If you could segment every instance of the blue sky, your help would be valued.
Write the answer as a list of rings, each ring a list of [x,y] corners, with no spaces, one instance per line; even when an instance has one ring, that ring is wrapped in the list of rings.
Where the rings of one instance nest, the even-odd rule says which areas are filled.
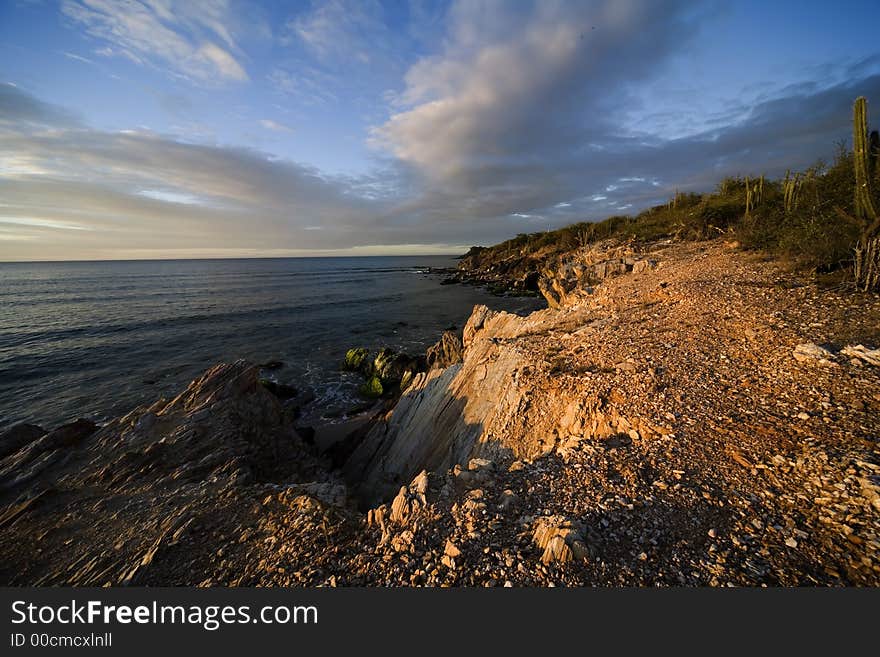
[[[144,0],[8,0],[0,4],[0,260],[458,252],[472,244],[637,210],[667,199],[673,189],[706,190],[726,174],[779,173],[832,156],[835,142],[849,136],[849,108],[855,95],[866,94],[880,113],[880,53],[873,2],[512,1],[449,2],[440,0],[267,2]]]

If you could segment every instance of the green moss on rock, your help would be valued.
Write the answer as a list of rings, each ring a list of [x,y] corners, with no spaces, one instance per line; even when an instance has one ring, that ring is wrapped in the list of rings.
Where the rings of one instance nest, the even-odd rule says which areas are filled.
[[[378,376],[372,376],[369,380],[360,387],[360,392],[366,396],[375,398],[380,397],[384,394],[384,389],[381,381]]]
[[[352,371],[360,370],[367,358],[369,354],[368,350],[364,348],[352,348],[347,351],[344,360],[343,365],[344,369]]]

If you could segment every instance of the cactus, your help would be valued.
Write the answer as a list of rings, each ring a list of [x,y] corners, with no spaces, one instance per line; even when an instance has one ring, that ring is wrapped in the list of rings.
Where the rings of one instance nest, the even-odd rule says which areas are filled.
[[[745,217],[748,218],[753,210],[762,202],[763,198],[764,180],[763,174],[759,179],[752,184],[747,176],[745,180],[746,203],[745,212]]]
[[[855,212],[858,219],[867,222],[874,222],[877,218],[877,213],[872,201],[869,160],[867,116],[867,102],[865,97],[858,97],[854,105],[853,128],[853,148],[855,179]]]
[[[752,204],[752,192],[750,182],[748,176],[745,179],[745,217],[747,218],[750,216],[750,212]]]
[[[793,209],[796,209],[797,205],[800,187],[801,185],[800,174],[796,174],[792,179],[791,172],[787,171],[783,184],[784,200],[784,210],[786,214],[791,213]]]
[[[875,133],[871,133],[869,146],[867,119],[867,100],[863,97],[858,97],[854,105],[853,128],[853,153],[855,180],[855,192],[854,196],[856,217],[863,222],[864,228],[861,238],[854,251],[854,272],[856,285],[865,291],[874,290],[880,291],[880,238],[877,233],[880,228],[880,220],[872,200],[871,177],[872,170],[877,168],[877,146],[880,141],[880,136],[875,137]]]

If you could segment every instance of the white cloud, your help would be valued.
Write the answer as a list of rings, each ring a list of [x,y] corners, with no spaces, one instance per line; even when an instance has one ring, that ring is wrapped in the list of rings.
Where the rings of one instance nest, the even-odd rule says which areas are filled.
[[[181,76],[206,83],[222,79],[236,81],[248,80],[248,75],[237,57],[240,50],[233,36],[235,22],[227,0],[127,0],[123,2],[112,0],[62,0],[62,11],[67,18],[104,43],[96,52],[105,56],[123,56],[138,64],[148,63]]]
[[[292,133],[293,129],[285,125],[270,119],[260,119],[260,125],[264,128],[273,131],[279,132]]]

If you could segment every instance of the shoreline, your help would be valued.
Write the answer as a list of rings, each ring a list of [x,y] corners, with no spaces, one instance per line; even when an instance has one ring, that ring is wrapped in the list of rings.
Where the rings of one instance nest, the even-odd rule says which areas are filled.
[[[485,291],[439,289],[439,276],[426,274],[427,269],[447,259],[382,259],[356,265],[379,268],[378,275],[365,270],[350,276],[343,272],[326,277],[310,271],[290,276],[273,268],[268,282],[280,286],[277,299],[259,295],[235,313],[226,313],[224,303],[234,310],[242,299],[241,289],[257,289],[266,276],[253,277],[250,267],[236,268],[228,285],[222,284],[218,296],[204,294],[204,287],[186,288],[193,272],[173,269],[174,276],[155,289],[132,278],[118,283],[111,279],[115,271],[96,268],[97,291],[73,299],[68,331],[55,331],[54,295],[40,303],[45,286],[29,287],[12,300],[28,301],[25,292],[35,294],[27,326],[7,321],[3,326],[10,339],[3,363],[8,374],[0,392],[0,432],[21,421],[55,427],[82,415],[101,424],[161,395],[173,395],[212,363],[240,357],[259,363],[286,359],[283,369],[268,371],[266,377],[314,394],[320,401],[314,416],[339,414],[358,404],[353,380],[335,372],[347,348],[360,342],[420,353],[434,342],[448,323],[461,324],[476,303],[484,303]],[[63,285],[63,298],[78,294],[78,281]],[[133,287],[129,296],[117,300],[116,286]],[[516,307],[518,300],[498,300],[499,307]],[[97,306],[93,317],[83,309],[94,300]],[[308,284],[301,293],[297,282],[304,275]],[[295,284],[294,296],[284,302],[286,291]],[[156,313],[149,311],[156,303],[162,306]],[[436,309],[425,307],[435,299]],[[305,313],[295,310],[305,303]]]
[[[10,539],[0,546],[0,580],[7,584],[311,586],[785,585],[880,585],[880,364],[880,298],[817,288],[778,264],[715,242],[664,244],[630,253],[601,248],[545,268],[556,305],[524,317],[477,306],[462,330],[462,361],[416,374],[396,402],[379,402],[372,412],[317,431],[312,441],[296,431],[280,400],[259,382],[259,368],[243,362],[214,366],[175,397],[140,407],[100,428],[80,424],[28,439],[0,460],[0,525]],[[592,283],[598,268],[614,274]]]

